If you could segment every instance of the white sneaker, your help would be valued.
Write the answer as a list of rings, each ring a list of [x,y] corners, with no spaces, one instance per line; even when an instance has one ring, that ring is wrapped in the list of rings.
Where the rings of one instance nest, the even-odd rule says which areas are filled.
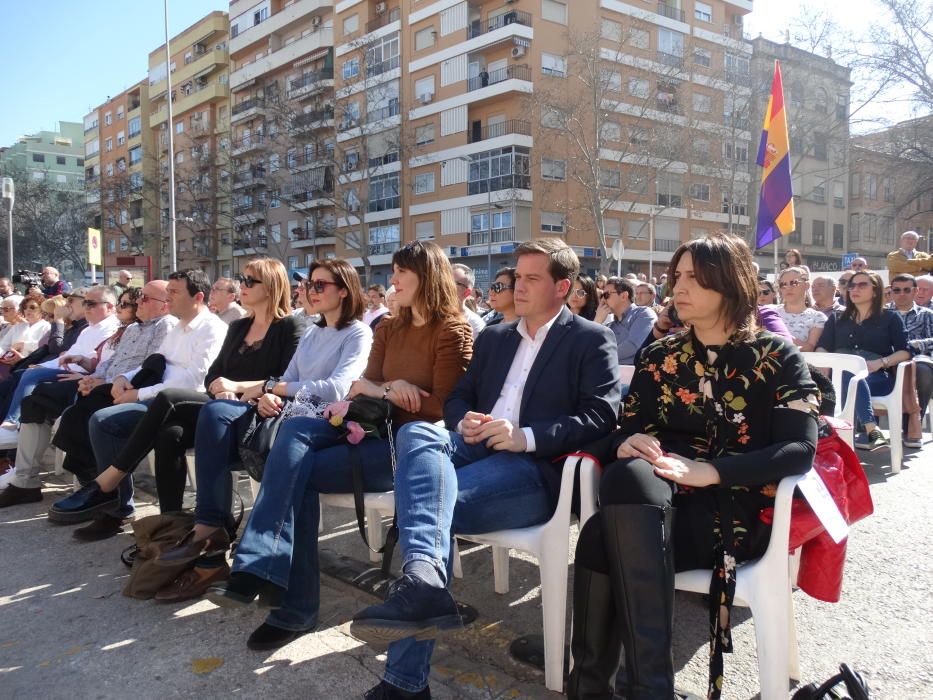
[[[17,447],[18,439],[18,429],[4,428],[0,427],[0,449],[13,449]]]
[[[4,491],[12,480],[15,474],[15,467],[11,467],[11,468],[0,476],[0,492]]]

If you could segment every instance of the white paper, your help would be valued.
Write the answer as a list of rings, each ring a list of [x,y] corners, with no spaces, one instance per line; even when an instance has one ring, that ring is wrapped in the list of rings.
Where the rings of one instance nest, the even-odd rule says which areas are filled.
[[[839,510],[832,496],[816,470],[811,469],[802,480],[797,484],[812,509],[835,543],[839,543],[848,536],[849,527]]]

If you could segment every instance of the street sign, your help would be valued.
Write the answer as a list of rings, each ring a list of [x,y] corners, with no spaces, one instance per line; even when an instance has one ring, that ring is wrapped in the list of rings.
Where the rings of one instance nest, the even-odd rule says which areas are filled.
[[[621,260],[624,255],[625,250],[624,245],[622,239],[616,239],[611,248],[611,255],[613,259],[617,260]]]
[[[847,270],[850,268],[853,261],[858,255],[855,253],[847,253],[842,256],[842,269]]]

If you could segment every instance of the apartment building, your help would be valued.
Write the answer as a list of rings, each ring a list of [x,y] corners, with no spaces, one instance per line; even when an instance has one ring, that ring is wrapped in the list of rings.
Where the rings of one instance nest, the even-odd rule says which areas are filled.
[[[785,107],[789,129],[791,167],[796,219],[796,231],[780,241],[781,251],[791,248],[800,249],[812,271],[840,271],[843,255],[850,249],[846,232],[848,221],[849,120],[850,70],[828,58],[785,44],[778,43],[759,37],[751,41],[753,49],[752,71],[756,93],[752,101],[752,125],[762,125],[776,59],[780,61],[785,95]],[[764,271],[773,269],[773,245],[760,250],[759,263]],[[757,214],[757,197],[752,197],[749,203],[753,222]],[[756,180],[761,176],[752,156],[750,161],[752,177]]]
[[[232,253],[236,272],[255,256],[268,255],[282,260],[292,273],[306,269],[315,258],[335,257],[334,173],[334,71],[333,2],[321,0],[233,0],[230,4],[230,89],[231,93],[229,162],[232,175],[233,221]]]
[[[614,0],[415,1],[344,0],[335,4],[336,171],[335,176],[336,252],[370,271],[372,280],[385,281],[392,252],[408,240],[433,238],[453,259],[474,266],[481,287],[523,239],[562,235],[577,251],[590,271],[598,268],[615,239],[624,241],[624,271],[640,271],[665,264],[681,241],[718,229],[741,231],[747,226],[749,123],[751,45],[742,38],[742,17],[753,8],[749,0],[621,3]],[[568,77],[594,65],[595,81],[585,90]],[[580,106],[595,103],[602,105],[586,120]],[[574,131],[573,124],[599,124]]]
[[[157,164],[158,192],[147,190],[146,197],[156,197],[161,211],[163,243],[161,261],[153,268],[163,275],[169,272],[170,260],[168,247],[170,210],[168,192],[168,157],[175,162],[175,209],[178,268],[194,267],[203,269],[212,275],[229,273],[232,269],[232,212],[229,199],[230,174],[228,14],[217,10],[169,40],[170,58],[167,66],[165,45],[151,51],[148,60],[148,76],[149,106],[148,123],[142,126],[151,131]],[[168,119],[168,100],[172,101],[172,124]],[[172,135],[174,153],[169,153],[169,129]],[[168,75],[172,75],[170,92]]]
[[[65,191],[83,193],[84,189],[84,158],[82,125],[77,122],[62,121],[57,131],[40,131],[36,133],[22,136],[11,146],[0,149],[0,172],[7,176],[22,173],[35,180],[44,180]]]
[[[84,138],[86,158],[84,170],[90,225],[101,230],[104,249],[104,278],[109,283],[115,282],[120,269],[131,269],[139,280],[148,279],[152,273],[152,260],[159,261],[161,242],[157,187],[157,162],[150,128],[143,128],[149,112],[147,80],[143,80],[93,109],[84,119]]]
[[[931,250],[930,238],[933,234],[933,162],[930,157],[933,140],[933,116],[900,122],[887,129],[852,138],[849,180],[849,250],[865,257],[874,269],[886,269],[886,254],[897,248],[900,234],[908,230],[914,230],[923,236],[919,246],[921,250]]]

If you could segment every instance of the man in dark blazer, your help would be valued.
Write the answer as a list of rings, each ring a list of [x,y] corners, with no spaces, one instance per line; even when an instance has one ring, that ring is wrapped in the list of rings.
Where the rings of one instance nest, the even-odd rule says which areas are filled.
[[[396,441],[398,459],[395,487],[403,575],[391,585],[385,602],[357,613],[350,632],[364,641],[382,645],[390,643],[384,679],[366,698],[428,698],[427,682],[434,637],[441,631],[459,628],[462,623],[448,588],[452,535],[481,533],[537,525],[551,518],[560,486],[560,457],[608,434],[615,427],[620,398],[620,381],[615,338],[610,330],[572,314],[565,305],[580,267],[574,251],[560,239],[540,239],[522,244],[518,249],[514,300],[520,321],[489,327],[477,338],[470,367],[445,404],[445,428],[422,422],[403,425]]]

